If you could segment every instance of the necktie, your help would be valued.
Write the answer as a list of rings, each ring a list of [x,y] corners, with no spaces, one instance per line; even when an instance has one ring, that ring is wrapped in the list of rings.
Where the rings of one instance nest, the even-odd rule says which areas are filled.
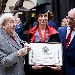
[[[16,42],[15,38],[13,37],[15,36],[11,36],[12,39]]]
[[[70,41],[71,35],[73,29],[71,29],[70,32],[67,37],[66,42],[66,47],[67,49]]]

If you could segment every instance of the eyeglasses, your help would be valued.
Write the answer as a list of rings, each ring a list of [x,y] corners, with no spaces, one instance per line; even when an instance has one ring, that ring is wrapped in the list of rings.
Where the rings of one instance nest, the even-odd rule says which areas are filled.
[[[72,18],[68,16],[65,18],[68,18],[70,20],[75,21],[75,18]]]

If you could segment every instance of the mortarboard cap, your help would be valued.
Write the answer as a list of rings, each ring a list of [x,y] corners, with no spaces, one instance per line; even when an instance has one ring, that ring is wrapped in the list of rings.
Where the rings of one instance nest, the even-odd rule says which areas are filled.
[[[51,3],[44,3],[39,5],[38,5],[30,9],[31,10],[36,12],[36,15],[42,14],[47,12],[49,10],[45,7]]]

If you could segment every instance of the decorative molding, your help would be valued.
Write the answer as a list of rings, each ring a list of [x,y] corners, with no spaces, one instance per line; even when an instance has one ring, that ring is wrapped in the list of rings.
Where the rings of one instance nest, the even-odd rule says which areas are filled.
[[[37,4],[37,0],[28,0],[34,4],[35,7]]]

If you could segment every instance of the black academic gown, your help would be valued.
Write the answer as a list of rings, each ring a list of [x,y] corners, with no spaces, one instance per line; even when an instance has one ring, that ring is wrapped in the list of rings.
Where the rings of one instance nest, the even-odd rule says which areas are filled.
[[[37,74],[37,75],[61,75],[61,72],[60,71],[55,71],[56,70],[50,69],[51,68],[45,67],[41,69],[36,70],[32,69],[32,67],[28,64],[28,55],[26,56],[26,65],[25,66],[26,68],[25,69],[26,70],[26,75],[31,75],[32,74],[32,75],[36,75]],[[60,42],[59,37],[58,37],[58,32],[52,27],[51,26],[48,26],[48,28],[50,35],[48,42]],[[29,40],[32,39],[33,36],[37,28],[37,26],[33,27],[32,29],[30,29],[30,31],[28,33],[29,34],[29,37],[28,38],[30,37],[30,39]],[[34,39],[32,40],[32,42],[35,42],[33,41]],[[30,36],[31,36],[31,37]],[[60,73],[60,74],[59,74]]]

